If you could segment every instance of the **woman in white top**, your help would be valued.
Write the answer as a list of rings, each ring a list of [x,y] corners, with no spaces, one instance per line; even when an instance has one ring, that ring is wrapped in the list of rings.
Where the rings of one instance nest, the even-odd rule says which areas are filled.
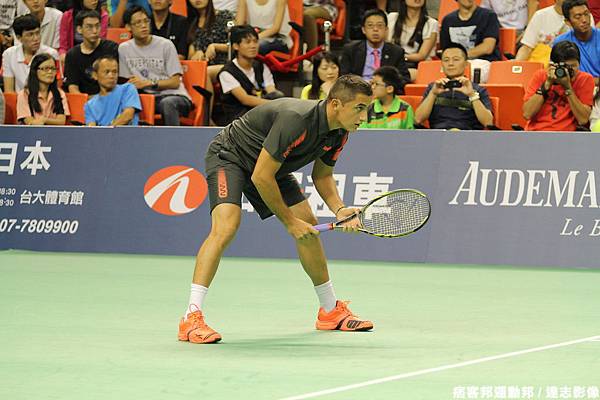
[[[292,46],[292,40],[289,34],[291,30],[287,0],[239,0],[235,23],[238,25],[248,24],[260,30],[259,35],[259,53],[263,55],[273,51],[289,52],[289,50]]]
[[[406,58],[411,76],[411,80],[415,81],[416,75],[416,69],[419,62],[424,60],[428,60],[435,55],[435,49],[437,41],[438,23],[435,19],[428,16],[426,0],[399,0],[399,12],[393,12],[388,15],[389,32],[388,41],[401,46],[405,50]]]

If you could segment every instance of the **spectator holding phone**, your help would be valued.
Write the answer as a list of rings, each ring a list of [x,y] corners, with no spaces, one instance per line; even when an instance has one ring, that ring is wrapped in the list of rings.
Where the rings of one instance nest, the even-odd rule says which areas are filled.
[[[493,124],[493,115],[491,111],[491,102],[487,90],[465,77],[465,71],[468,66],[467,59],[467,51],[462,45],[453,43],[443,50],[441,58],[443,72],[445,77],[429,84],[424,93],[422,101],[415,113],[415,123],[423,125],[429,119],[430,128],[437,129],[480,130]]]

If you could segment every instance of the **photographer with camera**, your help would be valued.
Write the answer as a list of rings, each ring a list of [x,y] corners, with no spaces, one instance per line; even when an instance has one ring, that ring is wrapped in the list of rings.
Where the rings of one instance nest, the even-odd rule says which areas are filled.
[[[583,126],[587,125],[589,121],[593,99],[594,85],[594,78],[589,74],[579,70],[580,53],[576,44],[568,41],[561,41],[553,47],[550,58],[551,62],[546,70],[540,70],[536,72],[529,83],[524,97],[523,116],[528,121],[525,130],[534,131],[575,131],[578,125]]]
[[[468,66],[467,59],[467,51],[462,45],[453,43],[444,49],[441,56],[442,70],[446,77],[429,84],[424,93],[422,101],[415,113],[415,122],[421,125],[429,120],[430,128],[439,129],[481,130],[488,126],[493,125],[493,115],[491,111],[491,103],[487,90],[472,82],[465,76],[465,71]]]

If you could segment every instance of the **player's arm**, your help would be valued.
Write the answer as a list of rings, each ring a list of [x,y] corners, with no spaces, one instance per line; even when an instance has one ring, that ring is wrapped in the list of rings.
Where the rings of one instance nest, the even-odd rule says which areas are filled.
[[[296,239],[305,239],[318,233],[311,225],[302,220],[295,217],[290,209],[284,201],[276,180],[275,175],[281,166],[281,163],[274,158],[263,148],[257,160],[251,179],[264,202],[284,225],[289,233]]]
[[[339,194],[335,180],[333,176],[333,167],[326,164],[318,158],[314,163],[311,176],[316,189],[329,208],[335,215],[337,220],[341,220],[359,212],[359,209],[351,207],[346,207]],[[359,223],[358,219],[353,219],[343,226],[350,229],[358,227]]]

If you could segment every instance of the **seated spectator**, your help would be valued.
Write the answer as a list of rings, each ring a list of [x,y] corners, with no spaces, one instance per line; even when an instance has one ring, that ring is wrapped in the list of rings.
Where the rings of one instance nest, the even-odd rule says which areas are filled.
[[[228,60],[227,29],[227,23],[235,18],[233,13],[227,10],[218,11],[214,8],[212,0],[200,2],[187,0],[188,8],[188,17],[190,24],[187,34],[188,42],[191,43],[188,50],[188,58],[191,60],[206,60],[208,63],[208,70],[209,84],[207,88],[212,91],[212,82],[216,80],[217,74]]]
[[[229,11],[233,13],[235,15],[238,5],[238,0],[214,0],[214,4],[215,10],[222,11]]]
[[[564,0],[556,0],[554,6],[547,7],[537,11],[530,20],[520,42],[521,43],[515,59],[522,61],[529,61],[542,62],[547,66],[549,62],[551,49],[551,45],[556,37],[570,30],[563,15],[562,6]]]
[[[405,60],[405,52],[403,48],[397,45],[390,43],[386,43],[385,40],[388,36],[387,15],[382,11],[378,9],[371,9],[366,12],[362,21],[362,30],[366,37],[366,40],[355,41],[347,44],[343,47],[340,75],[351,73],[361,76],[368,81],[372,78],[373,72],[382,66],[394,66],[399,70],[401,75],[406,83],[410,82],[410,75]]]
[[[131,83],[140,91],[155,95],[156,99],[156,108],[166,126],[180,126],[180,116],[185,116],[194,108],[189,95],[183,85],[182,79],[183,71],[174,45],[170,40],[150,34],[150,19],[143,7],[135,6],[126,11],[123,17],[126,27],[132,34],[133,38],[120,44],[119,49],[119,76]]]
[[[47,0],[23,0],[32,15],[40,21],[41,39],[41,43],[56,50],[58,50],[60,46],[60,25],[62,16],[62,12],[54,8],[46,7]]]
[[[40,23],[33,15],[28,14],[23,16],[16,18],[13,27],[16,37],[20,43],[5,50],[2,59],[2,65],[4,88],[4,92],[14,92],[22,90],[25,86],[28,78],[31,61],[35,55],[42,53],[47,53],[58,60],[58,52],[52,48],[41,43],[40,30]]]
[[[482,0],[480,4],[481,7],[492,10],[497,16],[501,27],[506,28],[513,28],[517,30],[517,34],[519,35],[523,32],[527,25],[529,20],[532,18],[538,7],[538,0],[515,0],[511,1],[501,0]]]
[[[259,54],[264,55],[272,51],[289,52],[293,44],[290,34],[291,30],[287,0],[239,0],[235,21],[236,25],[248,24],[260,30],[259,37]]]
[[[324,53],[320,53],[314,57],[312,79],[312,83],[304,87],[301,93],[300,99],[317,99],[322,100],[327,98],[329,91],[339,76],[340,67],[338,57],[333,53],[328,52]]]
[[[234,26],[231,32],[231,40],[233,49],[236,53],[236,57],[225,65],[218,76],[223,92],[222,101],[224,116],[224,120],[219,122],[224,126],[241,116],[254,107],[265,103],[275,97],[280,97],[273,80],[271,72],[267,66],[255,59],[258,52],[259,34],[249,25]]]
[[[600,83],[597,88],[596,94],[594,100],[594,105],[590,117],[590,127],[593,132],[600,132]]]
[[[375,71],[371,83],[375,99],[369,106],[367,114],[367,121],[361,124],[361,128],[386,129],[414,129],[414,112],[411,106],[400,98],[398,95],[402,89],[403,80],[396,68],[391,66],[384,66]]]
[[[180,60],[186,59],[188,49],[187,38],[188,23],[186,17],[171,13],[169,9],[173,0],[149,0],[150,6],[152,10],[151,23],[151,34],[165,38],[171,41],[175,45]]]
[[[6,107],[4,95],[1,89],[0,90],[0,124],[4,124],[5,122],[5,109]]]
[[[77,45],[69,50],[65,59],[65,84],[69,93],[86,93],[89,95],[94,95],[98,93],[99,89],[97,81],[92,76],[93,64],[97,59],[107,56],[118,58],[118,44],[109,40],[102,39],[100,35],[101,29],[101,21],[100,16],[96,10],[85,10],[77,14],[75,23],[78,33],[83,39],[82,43]]]
[[[411,77],[411,81],[416,80],[417,66],[420,61],[429,60],[435,55],[437,41],[438,23],[436,20],[428,16],[426,0],[400,0],[399,5],[399,11],[390,13],[388,16],[390,28],[389,30],[388,41],[401,46],[404,49],[407,63]]]
[[[303,18],[304,41],[307,45],[307,49],[317,48],[319,35],[318,31],[317,20],[319,18],[330,21],[335,21],[338,15],[338,10],[335,4],[334,0],[304,0],[303,3],[304,7]]]
[[[487,90],[465,77],[465,70],[467,66],[467,51],[461,44],[452,44],[443,51],[441,58],[443,72],[446,77],[429,84],[424,93],[422,101],[415,113],[415,123],[422,125],[428,120],[431,129],[439,129],[480,130],[493,124],[492,105]]]
[[[561,41],[554,46],[551,53],[551,63],[546,70],[540,70],[536,72],[527,86],[523,106],[523,116],[528,121],[525,129],[529,131],[575,131],[578,125],[588,125],[593,102],[594,82],[591,75],[579,69],[580,51],[575,43],[567,41]]]
[[[60,44],[59,53],[63,62],[67,52],[75,46],[82,43],[84,41],[82,33],[77,30],[76,17],[79,12],[89,10],[95,10],[100,15],[100,26],[99,37],[106,38],[108,26],[109,18],[107,11],[103,9],[99,1],[100,0],[73,0],[73,7],[64,12],[60,24]]]
[[[489,74],[490,62],[502,60],[498,45],[499,35],[499,22],[495,13],[488,9],[477,6],[477,3],[472,0],[457,0],[459,9],[449,14],[443,19],[440,34],[440,42],[441,48],[445,49],[452,43],[460,44],[467,50],[468,58],[471,62],[472,73],[477,67],[481,70],[480,82],[486,83]],[[471,76],[475,76],[474,72]]]
[[[108,12],[110,16],[110,27],[123,27],[124,25],[123,17],[127,9],[132,7],[137,6],[143,7],[148,15],[152,14],[148,0],[109,0],[107,6],[108,4]]]
[[[142,108],[139,96],[135,87],[131,83],[127,83],[120,85],[117,84],[119,71],[118,60],[109,56],[102,56],[95,61],[93,65],[93,78],[97,80],[100,91],[98,96],[95,96],[86,103],[84,107],[85,115],[85,123],[89,126],[108,126],[131,125],[138,125],[139,119],[138,114]]]
[[[595,78],[597,83],[600,76],[600,29],[596,28],[592,25],[591,16],[586,0],[564,0],[562,7],[564,16],[573,30],[559,36],[554,40],[554,45],[562,41],[569,41],[575,43],[579,48],[581,56],[580,65],[580,70],[589,73]]]
[[[9,47],[13,45],[14,41],[13,33],[11,31],[13,23],[16,17],[30,13],[28,9],[21,0],[0,0],[0,54]]]
[[[56,61],[51,55],[43,53],[35,56],[32,61],[26,88],[18,92],[17,97],[17,120],[21,123],[27,125],[65,125],[67,116],[70,115],[67,99],[65,94],[58,86],[56,76]]]

